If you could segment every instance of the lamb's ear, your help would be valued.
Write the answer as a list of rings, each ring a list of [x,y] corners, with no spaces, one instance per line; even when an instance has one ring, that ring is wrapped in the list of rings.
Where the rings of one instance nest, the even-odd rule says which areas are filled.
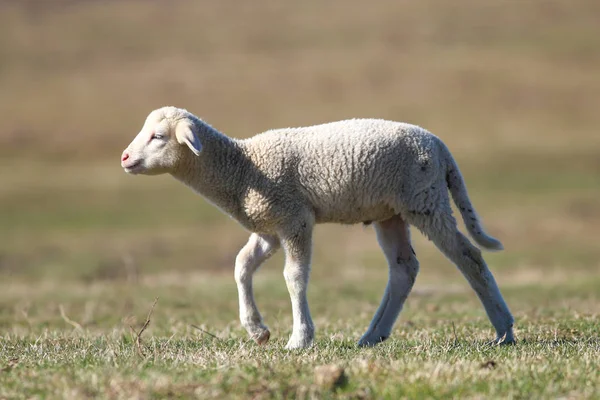
[[[191,122],[184,120],[182,120],[177,123],[176,130],[176,135],[177,141],[181,144],[186,144],[195,155],[198,157],[202,149],[202,145],[198,137],[193,130],[193,126]]]

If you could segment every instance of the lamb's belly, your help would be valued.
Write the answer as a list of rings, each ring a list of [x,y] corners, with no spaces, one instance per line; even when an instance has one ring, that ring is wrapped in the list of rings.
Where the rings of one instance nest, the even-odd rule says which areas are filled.
[[[320,223],[330,223],[353,224],[366,222],[381,221],[392,217],[395,213],[393,205],[394,197],[389,194],[394,191],[387,182],[383,184],[370,173],[364,175],[372,178],[368,181],[340,173],[338,176],[331,176],[314,184],[304,186],[306,195],[315,213],[315,222]]]
[[[326,208],[319,208],[315,210],[315,219],[316,223],[334,223],[347,224],[368,223],[376,221],[380,221],[388,219],[395,215],[396,213],[392,208],[386,205],[381,205],[379,206],[366,208],[359,206],[346,208],[342,210],[328,207]]]

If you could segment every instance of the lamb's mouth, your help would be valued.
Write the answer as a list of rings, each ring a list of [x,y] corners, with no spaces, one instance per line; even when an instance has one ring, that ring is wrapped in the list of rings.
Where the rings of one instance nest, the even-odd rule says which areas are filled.
[[[142,164],[141,160],[137,160],[137,161],[129,165],[123,167],[126,173],[132,174],[136,174],[143,170]]]

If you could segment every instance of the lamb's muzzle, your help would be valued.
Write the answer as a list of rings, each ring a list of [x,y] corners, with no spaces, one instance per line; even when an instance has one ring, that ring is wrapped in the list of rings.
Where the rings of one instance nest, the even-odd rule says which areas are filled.
[[[136,166],[137,168],[140,164],[140,160],[131,159],[130,154],[126,151],[124,151],[122,156],[121,159],[121,165],[124,170],[128,173],[134,173]]]

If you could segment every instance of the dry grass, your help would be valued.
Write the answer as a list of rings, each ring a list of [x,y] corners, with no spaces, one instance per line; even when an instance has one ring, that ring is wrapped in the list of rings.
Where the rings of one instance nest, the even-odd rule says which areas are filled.
[[[86,286],[76,283],[47,285],[32,283],[26,288],[8,284],[0,291],[0,324],[3,332],[0,344],[0,396],[11,398],[20,397],[73,398],[91,397],[114,398],[187,397],[212,398],[296,398],[306,396],[350,398],[480,397],[543,398],[565,396],[572,398],[594,398],[599,394],[597,360],[600,353],[598,338],[599,278],[581,274],[559,282],[511,283],[506,272],[498,273],[505,292],[517,316],[518,345],[506,348],[484,346],[492,331],[477,300],[456,274],[443,283],[426,271],[408,302],[391,340],[374,349],[360,350],[354,345],[375,309],[382,290],[384,273],[359,275],[360,267],[354,267],[356,276],[345,275],[344,279],[314,279],[309,294],[318,329],[316,346],[312,350],[288,352],[282,349],[290,332],[289,300],[279,273],[263,270],[256,285],[259,305],[274,335],[266,348],[251,343],[237,321],[235,287],[229,276],[197,275],[137,283],[99,282]],[[332,393],[315,374],[318,366],[332,364],[344,368],[346,381]],[[130,333],[129,325],[138,331],[147,326],[142,342]],[[161,296],[147,325],[153,296]],[[61,316],[61,307],[71,323]]]

